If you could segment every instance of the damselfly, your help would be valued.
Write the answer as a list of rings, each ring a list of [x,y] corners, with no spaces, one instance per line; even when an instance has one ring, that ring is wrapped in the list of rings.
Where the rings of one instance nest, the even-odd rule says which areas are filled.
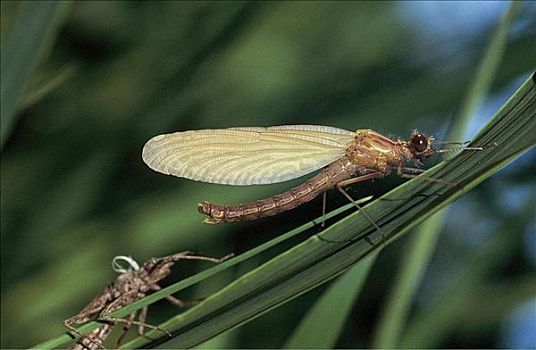
[[[209,183],[236,185],[255,185],[276,183],[296,178],[323,168],[317,175],[284,193],[252,202],[235,205],[224,205],[207,202],[198,203],[199,212],[206,215],[205,223],[224,223],[251,220],[274,215],[296,207],[311,200],[329,189],[336,187],[351,201],[355,203],[343,187],[358,182],[382,177],[394,170],[402,177],[413,177],[425,170],[414,167],[421,164],[421,159],[450,150],[435,148],[439,144],[465,144],[452,142],[439,142],[415,130],[408,140],[391,139],[369,129],[360,129],[355,132],[327,126],[309,125],[289,125],[270,127],[249,127],[187,131],[161,135],[152,138],[144,145],[142,157],[145,163],[154,170],[166,174]],[[481,150],[476,147],[464,147],[464,149]],[[413,163],[413,167],[407,167],[407,163]]]

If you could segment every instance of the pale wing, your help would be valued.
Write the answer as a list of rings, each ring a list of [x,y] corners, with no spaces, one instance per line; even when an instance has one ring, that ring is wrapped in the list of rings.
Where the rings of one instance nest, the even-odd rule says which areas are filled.
[[[269,184],[296,178],[326,166],[344,155],[347,147],[356,134],[346,130],[326,126],[308,125],[288,125],[290,126],[212,129],[189,131],[160,135],[152,138],[144,146],[142,157],[145,163],[154,170],[162,173],[204,182],[235,185]]]

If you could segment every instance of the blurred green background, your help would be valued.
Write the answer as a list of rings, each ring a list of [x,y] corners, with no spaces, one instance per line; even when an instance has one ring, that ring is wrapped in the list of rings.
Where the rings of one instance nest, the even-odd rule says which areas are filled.
[[[291,124],[323,124],[347,129],[370,128],[405,139],[414,128],[441,138],[475,74],[477,64],[507,3],[495,2],[464,3],[454,2],[294,2],[71,2],[52,5],[53,20],[35,70],[25,72],[31,77],[10,128],[2,120],[1,207],[1,347],[27,347],[63,332],[62,320],[76,313],[115,277],[110,264],[115,254],[132,255],[140,262],[186,249],[210,256],[240,253],[321,214],[321,198],[280,216],[252,223],[204,225],[195,205],[203,200],[225,203],[241,202],[280,192],[303,180],[260,187],[232,187],[200,183],[157,174],[144,165],[140,157],[144,142],[156,134],[190,129]],[[448,222],[413,306],[404,340],[406,345],[424,344],[435,347],[536,347],[536,223],[535,218],[536,154],[533,150],[458,201],[449,211]],[[536,46],[536,5],[526,2],[517,17],[491,95],[473,117],[469,139],[534,69]],[[368,347],[409,235],[384,249],[373,269],[336,346],[340,347]],[[209,343],[207,347],[280,348],[313,302],[321,295],[325,285]],[[1,2],[1,28],[2,51],[18,47],[5,44],[18,20],[34,20],[43,10],[37,3]],[[487,250],[494,237],[507,231],[508,249],[487,256],[478,274],[468,273],[468,262],[476,253]],[[353,187],[354,196],[380,195],[403,181],[393,176],[382,180]],[[179,296],[186,299],[206,296],[234,278],[229,274]],[[470,286],[464,299],[440,299],[462,275]],[[151,306],[149,321],[156,323],[177,312],[164,303]],[[193,273],[208,265],[186,263],[178,265],[172,281]],[[329,209],[340,206],[346,201],[333,191],[328,197]],[[236,276],[260,263],[260,259],[238,269]],[[8,74],[2,70],[2,90]]]

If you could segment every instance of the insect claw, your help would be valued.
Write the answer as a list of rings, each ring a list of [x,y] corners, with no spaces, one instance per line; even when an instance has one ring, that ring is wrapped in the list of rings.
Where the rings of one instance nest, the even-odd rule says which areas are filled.
[[[214,220],[215,219],[209,218],[208,217],[204,219],[203,222],[203,223],[208,224],[218,224],[218,221]]]

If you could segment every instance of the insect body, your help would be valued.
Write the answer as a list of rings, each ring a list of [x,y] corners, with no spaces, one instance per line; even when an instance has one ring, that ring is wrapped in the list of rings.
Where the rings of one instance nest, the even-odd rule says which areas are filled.
[[[421,133],[414,132],[408,141],[390,139],[370,129],[361,129],[354,132],[326,126],[308,125],[291,125],[285,126],[196,130],[160,135],[152,138],[144,146],[142,157],[145,163],[154,170],[162,173],[204,182],[234,185],[252,185],[276,183],[296,178],[322,168],[319,174],[287,192],[253,202],[236,205],[225,205],[203,202],[198,205],[198,210],[207,216],[205,223],[224,223],[251,220],[274,215],[299,206],[335,186],[353,202],[343,187],[352,183],[385,176],[395,169],[402,176],[413,176],[423,170],[404,166],[409,161],[419,164],[421,159],[445,151],[432,149],[433,138],[428,138]]]
[[[105,324],[95,329],[77,341],[71,348],[73,350],[93,350],[101,348],[103,343],[112,331],[113,326],[110,322],[110,324]]]
[[[125,326],[117,342],[118,345],[129,327],[133,324],[138,325],[138,333],[142,336],[144,327],[159,330],[171,335],[167,330],[145,323],[145,319],[147,312],[147,305],[141,310],[139,320],[135,320],[136,312],[125,318],[118,318],[110,316],[112,312],[143,298],[148,292],[162,289],[157,283],[171,273],[171,267],[180,260],[200,260],[218,263],[223,261],[233,255],[226,256],[220,259],[194,255],[190,252],[185,251],[160,258],[152,258],[139,267],[131,258],[119,256],[114,259],[114,269],[121,273],[114,282],[110,283],[104,290],[76,315],[64,321],[64,325],[70,330],[81,336],[80,340],[74,345],[73,349],[88,349],[103,348],[102,344],[111,331],[112,326],[122,322]],[[92,320],[97,320],[105,323],[88,334],[83,333],[73,326],[77,324],[82,324]],[[191,305],[191,302],[184,302],[171,296],[165,298],[175,305],[181,307]],[[131,269],[117,269],[117,258],[129,261]]]

